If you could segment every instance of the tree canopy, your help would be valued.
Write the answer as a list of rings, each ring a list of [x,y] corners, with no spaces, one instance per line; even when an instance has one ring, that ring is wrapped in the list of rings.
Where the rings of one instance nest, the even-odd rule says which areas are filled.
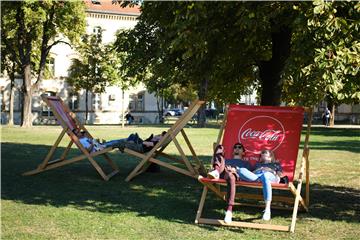
[[[117,46],[118,51],[127,53],[125,68],[127,74],[137,80],[145,80],[149,85],[160,82],[164,88],[175,83],[185,87],[190,84],[196,88],[199,98],[230,102],[235,101],[240,95],[248,92],[253,85],[259,92],[262,105],[278,105],[283,101],[293,104],[312,105],[322,100],[327,93],[335,95],[337,99],[353,101],[359,100],[359,6],[359,2],[326,2],[320,0],[313,2],[144,2],[141,7],[142,13],[136,26],[133,30],[118,35]]]
[[[1,21],[2,43],[2,53],[4,48],[11,52],[12,60],[19,66],[21,74],[23,78],[23,85],[22,89],[23,99],[22,121],[21,125],[27,127],[32,125],[32,93],[42,79],[44,74],[46,64],[46,60],[51,49],[55,45],[61,42],[67,43],[76,41],[85,29],[85,4],[81,1],[53,1],[49,0],[39,1],[26,0],[24,1],[6,1],[1,3]],[[32,77],[37,79],[35,83],[32,82]]]
[[[116,84],[123,88],[127,87],[122,81],[120,69],[121,60],[119,55],[113,48],[112,44],[106,45],[102,44],[102,34],[103,30],[99,27],[96,33],[83,35],[81,43],[75,48],[78,52],[78,58],[73,58],[69,71],[69,76],[67,80],[70,85],[74,87],[76,91],[83,89],[86,91],[86,115],[85,120],[87,120],[88,108],[88,93],[90,92],[101,93],[105,91],[105,87],[109,85],[114,85]]]
[[[331,2],[315,1],[312,9],[298,9],[304,13],[308,24],[298,28],[294,34],[293,49],[293,53],[288,62],[288,66],[285,78],[286,79],[284,88],[285,98],[288,102],[293,102],[307,105],[311,105],[315,104],[324,98],[334,104],[359,102],[360,98],[360,79],[359,75],[360,63],[360,36],[359,32],[360,26],[360,4],[357,2]]]

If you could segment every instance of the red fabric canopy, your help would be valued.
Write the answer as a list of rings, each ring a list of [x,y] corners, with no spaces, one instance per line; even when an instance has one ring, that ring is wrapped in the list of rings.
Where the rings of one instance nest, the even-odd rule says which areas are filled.
[[[232,159],[232,147],[237,142],[242,143],[245,148],[246,152],[244,159],[249,161],[254,166],[258,160],[261,150],[272,150],[275,154],[277,160],[280,161],[284,174],[289,177],[289,181],[293,181],[294,174],[298,152],[304,113],[303,107],[281,107],[259,106],[255,106],[237,105],[233,104],[229,106],[226,126],[224,132],[223,144],[225,148],[225,155],[226,159]]]
[[[57,97],[53,97],[49,96],[48,98],[48,102],[51,106],[52,105],[54,111],[56,111],[61,117],[64,122],[60,121],[57,119],[58,123],[64,127],[66,130],[67,126],[72,132],[73,129],[77,129],[77,126],[74,119],[70,116],[69,112],[65,109],[61,100]],[[65,123],[66,125],[63,124]]]

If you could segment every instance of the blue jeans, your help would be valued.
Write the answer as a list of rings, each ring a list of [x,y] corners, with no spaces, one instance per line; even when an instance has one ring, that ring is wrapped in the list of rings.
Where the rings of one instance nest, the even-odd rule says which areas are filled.
[[[109,147],[113,147],[113,148],[117,147],[122,146],[129,142],[130,143],[141,144],[143,141],[138,135],[137,133],[133,134],[130,134],[128,137],[128,138],[113,140],[103,143],[103,144],[106,148]]]
[[[325,117],[325,125],[328,126],[329,126],[330,117]]]
[[[104,143],[101,144],[104,145],[106,148],[111,147],[115,147],[119,145],[123,142],[126,142],[127,141],[126,137],[125,139],[121,139],[108,141]]]
[[[264,200],[267,201],[271,201],[272,199],[272,190],[271,183],[279,181],[278,180],[278,178],[273,173],[266,171],[261,171],[263,170],[258,171],[255,173],[252,172],[246,168],[239,168],[238,171],[239,176],[241,180],[251,182],[257,181],[261,181],[263,186],[263,192]]]

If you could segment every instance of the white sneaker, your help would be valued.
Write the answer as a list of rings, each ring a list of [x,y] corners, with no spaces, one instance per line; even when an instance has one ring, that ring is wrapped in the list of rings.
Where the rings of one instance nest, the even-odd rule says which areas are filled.
[[[219,172],[216,170],[212,170],[214,171],[209,172],[207,175],[208,178],[213,179],[219,179]]]
[[[269,210],[265,210],[262,218],[263,220],[268,221],[271,219],[271,211]]]
[[[228,224],[232,222],[232,211],[228,211],[230,210],[226,211],[225,215],[224,222]]]

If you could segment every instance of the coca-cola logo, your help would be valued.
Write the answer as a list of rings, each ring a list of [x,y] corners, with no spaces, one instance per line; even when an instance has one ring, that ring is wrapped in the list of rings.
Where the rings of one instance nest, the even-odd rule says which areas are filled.
[[[251,118],[244,123],[240,128],[238,135],[238,141],[242,143],[247,151],[251,152],[255,154],[260,154],[261,150],[266,149],[274,151],[280,146],[283,141],[285,137],[285,130],[283,125],[280,121],[273,117],[262,115],[264,116],[258,116]]]

